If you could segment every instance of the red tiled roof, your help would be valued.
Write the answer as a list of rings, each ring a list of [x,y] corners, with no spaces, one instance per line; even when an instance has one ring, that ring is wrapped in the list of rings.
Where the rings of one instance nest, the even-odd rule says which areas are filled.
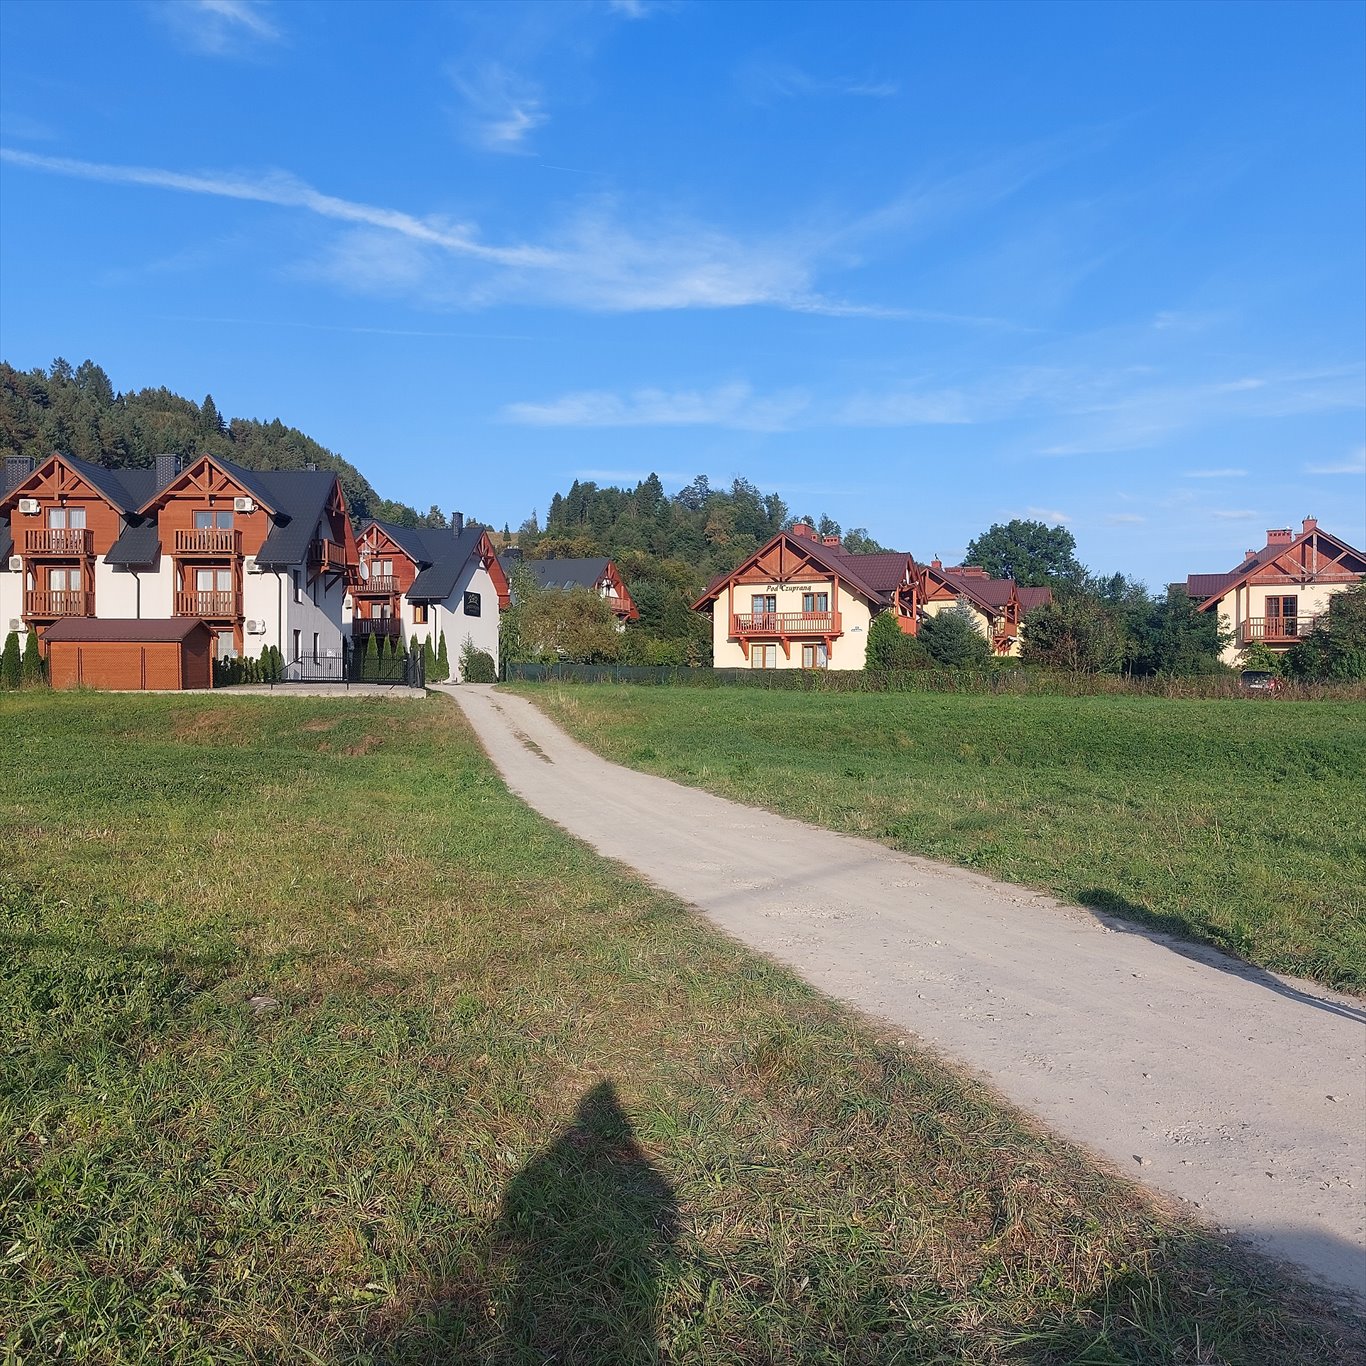
[[[197,618],[181,617],[166,619],[105,619],[72,617],[59,620],[43,630],[42,637],[45,642],[114,642],[118,643],[182,641],[197,630],[213,630],[207,623]]]

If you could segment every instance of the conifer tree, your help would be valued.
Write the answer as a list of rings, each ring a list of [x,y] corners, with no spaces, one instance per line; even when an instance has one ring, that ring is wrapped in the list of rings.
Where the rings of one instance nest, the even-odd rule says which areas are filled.
[[[17,631],[11,631],[6,638],[3,652],[0,656],[0,687],[8,689],[17,688],[21,681],[21,655]]]
[[[364,681],[373,681],[378,677],[379,667],[379,658],[377,638],[374,634],[369,634],[366,639],[365,654],[362,666],[361,676]]]
[[[39,652],[36,632],[28,631],[22,658],[21,669],[22,682],[25,687],[43,684],[45,677],[44,663]]]
[[[436,657],[436,681],[447,681],[450,675],[449,660],[444,632],[441,632]]]

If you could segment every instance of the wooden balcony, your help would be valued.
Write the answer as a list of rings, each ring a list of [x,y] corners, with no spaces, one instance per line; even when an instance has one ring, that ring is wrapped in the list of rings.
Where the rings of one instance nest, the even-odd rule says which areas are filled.
[[[241,533],[233,529],[206,528],[176,531],[174,543],[176,555],[231,555],[235,556],[241,553]]]
[[[353,618],[352,627],[352,637],[378,636],[388,638],[398,638],[401,634],[401,619],[396,617],[369,619]]]
[[[344,546],[329,539],[320,538],[312,541],[309,547],[309,564],[311,568],[324,573],[344,573],[351,567],[348,563]]]
[[[83,528],[50,528],[24,531],[24,552],[28,555],[39,556],[90,557],[93,553],[93,531]]]
[[[175,615],[208,619],[233,619],[242,616],[241,595],[234,591],[178,591],[175,595]]]
[[[1255,617],[1247,619],[1242,625],[1240,636],[1243,645],[1259,642],[1270,644],[1289,644],[1308,635],[1326,614],[1314,614],[1295,617]]]
[[[834,611],[819,612],[785,612],[733,613],[731,620],[731,637],[740,639],[813,637],[829,639],[842,634],[841,613]]]
[[[52,591],[27,591],[24,596],[24,616],[33,619],[53,619],[61,617],[90,616],[94,614],[94,592],[89,590],[56,590]]]
[[[365,595],[391,596],[402,591],[396,576],[390,575],[372,575],[368,579],[364,578],[359,579],[354,588],[354,592]]]

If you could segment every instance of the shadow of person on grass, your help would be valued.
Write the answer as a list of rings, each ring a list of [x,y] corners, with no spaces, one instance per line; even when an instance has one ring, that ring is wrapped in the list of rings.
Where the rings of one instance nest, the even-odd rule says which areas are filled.
[[[657,1337],[660,1264],[677,1240],[679,1219],[675,1193],[642,1152],[610,1082],[603,1081],[584,1096],[570,1125],[550,1146],[528,1162],[508,1187],[495,1229],[496,1255],[513,1259],[517,1268],[502,1311],[501,1360],[510,1361],[653,1363],[659,1360]]]

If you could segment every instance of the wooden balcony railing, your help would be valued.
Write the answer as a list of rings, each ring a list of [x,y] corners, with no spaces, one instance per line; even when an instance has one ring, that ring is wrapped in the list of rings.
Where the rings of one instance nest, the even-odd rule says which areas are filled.
[[[88,557],[93,554],[93,531],[82,528],[49,528],[37,530],[26,530],[24,534],[24,549],[26,554],[42,556],[69,556]]]
[[[401,591],[396,576],[390,575],[372,575],[368,578],[359,578],[354,591],[367,595],[382,595],[387,596]]]
[[[833,637],[842,634],[841,613],[834,611],[820,612],[772,612],[732,614],[731,636],[743,638],[757,637]]]
[[[214,619],[227,619],[239,617],[242,613],[240,594],[234,591],[178,591],[175,595],[175,615]]]
[[[401,620],[397,617],[368,619],[354,618],[352,624],[352,633],[354,637],[365,636],[398,637],[401,633]]]
[[[211,554],[216,555],[228,554],[237,555],[241,550],[241,533],[235,529],[197,528],[189,530],[176,530],[174,541],[176,554],[187,555]]]
[[[324,572],[345,572],[348,568],[345,547],[329,539],[314,539],[309,546],[309,564],[313,567]]]
[[[26,591],[24,599],[24,615],[36,619],[94,615],[94,593],[89,590],[55,590],[51,591]]]
[[[1247,619],[1242,625],[1241,638],[1243,645],[1258,641],[1272,643],[1287,643],[1309,635],[1324,614],[1314,614],[1297,617],[1255,617]]]

